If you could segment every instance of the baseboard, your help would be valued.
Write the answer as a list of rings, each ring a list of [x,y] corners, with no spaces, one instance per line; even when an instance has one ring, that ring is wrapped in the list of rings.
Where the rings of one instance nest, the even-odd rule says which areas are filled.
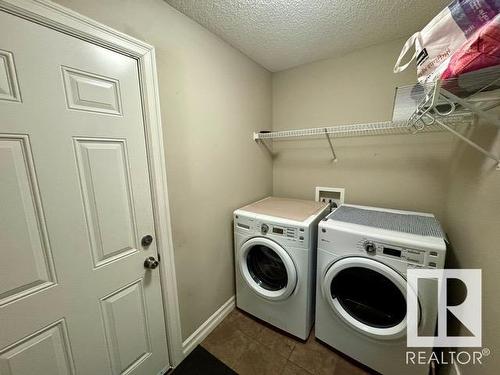
[[[235,307],[235,298],[236,297],[232,296],[192,334],[183,342],[182,347],[184,358],[198,345],[216,328],[219,324]]]

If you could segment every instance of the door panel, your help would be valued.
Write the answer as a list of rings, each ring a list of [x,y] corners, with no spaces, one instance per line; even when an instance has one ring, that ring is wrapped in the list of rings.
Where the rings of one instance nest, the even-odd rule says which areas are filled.
[[[112,114],[121,115],[121,101],[118,81],[108,77],[104,77],[70,68],[66,67],[62,67],[63,76],[64,76],[65,89],[68,107],[72,109],[84,110]]]
[[[0,100],[20,101],[20,94],[15,71],[14,59],[12,53],[7,51],[0,50]]]
[[[126,148],[125,140],[83,139],[75,139],[75,148],[83,200],[85,205],[86,217],[95,267],[103,265],[137,251],[136,225],[133,207],[132,190],[130,183],[129,166]]]
[[[28,375],[37,374],[68,375],[75,374],[69,348],[67,334],[63,321],[60,321],[28,337],[21,340],[0,353],[0,373],[3,375]]]
[[[44,218],[37,204],[38,190],[36,186],[36,180],[29,157],[29,148],[27,136],[12,136],[2,135],[0,139],[0,198],[2,205],[0,212],[0,228],[2,228],[2,248],[4,248],[0,264],[0,306],[54,284],[55,280],[52,259],[44,229],[45,225]]]
[[[131,373],[143,361],[151,355],[151,344],[146,315],[146,306],[144,297],[142,280],[139,280],[127,286],[102,299],[103,317],[105,323],[109,350],[113,368],[113,374]]]
[[[140,245],[140,238],[147,234],[155,236],[138,67],[134,59],[0,11],[0,173],[0,219],[1,223],[0,272],[0,363],[16,361],[16,375],[37,367],[30,373],[71,374],[71,361],[77,374],[156,374],[169,363],[160,286],[159,270],[144,270],[144,258],[158,255],[155,242],[145,248]]]

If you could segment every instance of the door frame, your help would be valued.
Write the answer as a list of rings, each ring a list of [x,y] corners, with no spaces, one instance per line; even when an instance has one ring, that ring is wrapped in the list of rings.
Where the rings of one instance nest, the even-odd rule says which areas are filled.
[[[60,5],[46,0],[0,0],[0,10],[63,33],[136,59],[138,63],[147,156],[148,160],[157,246],[161,260],[160,275],[163,305],[167,336],[168,355],[170,366],[174,367],[181,362],[184,357],[182,349],[182,339],[172,236],[171,221],[167,185],[166,165],[165,161],[157,73],[154,47],[118,31]]]

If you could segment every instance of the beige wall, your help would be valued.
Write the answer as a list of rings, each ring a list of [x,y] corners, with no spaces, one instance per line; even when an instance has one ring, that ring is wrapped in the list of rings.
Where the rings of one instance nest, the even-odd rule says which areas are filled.
[[[233,280],[232,211],[245,204],[270,194],[272,190],[272,165],[267,153],[255,146],[251,137],[254,129],[271,127],[271,74],[197,24],[175,10],[161,0],[58,0],[61,4],[123,32],[154,45],[156,49],[168,173],[169,195],[172,215],[174,244],[183,338],[185,339],[229,298],[234,294]]]
[[[314,186],[344,187],[346,191],[346,202],[412,210],[429,211],[441,216],[445,189],[444,173],[446,169],[452,143],[449,134],[434,135],[366,137],[333,140],[338,159],[337,163],[331,163],[331,153],[326,139],[303,141],[282,141],[273,143],[278,153],[274,165],[274,194],[280,196],[291,196],[314,199]],[[346,123],[382,121],[391,120],[395,87],[415,82],[415,72],[411,69],[397,75],[391,71],[403,43],[404,39],[368,48],[340,57],[309,64],[273,75],[273,130],[329,126]]]
[[[482,268],[483,308],[483,346],[490,349],[493,356],[497,356],[500,351],[500,301],[499,297],[500,269],[500,172],[495,170],[495,163],[464,144],[459,144],[454,152],[456,159],[452,165],[449,176],[444,219],[444,224],[453,246],[448,258],[448,267],[457,268]],[[472,139],[497,153],[500,148],[500,134],[491,126],[480,126],[472,133]],[[468,368],[463,370],[463,374],[498,374],[498,362],[495,357],[485,358],[485,365]]]

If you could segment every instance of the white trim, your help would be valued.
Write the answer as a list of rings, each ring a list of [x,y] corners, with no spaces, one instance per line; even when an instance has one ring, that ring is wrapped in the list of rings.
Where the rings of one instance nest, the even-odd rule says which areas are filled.
[[[232,296],[213,314],[192,334],[182,343],[184,356],[186,356],[210,334],[222,321],[235,307],[235,296]]]
[[[170,365],[174,368],[183,358],[181,328],[177,290],[169,204],[168,199],[166,168],[164,157],[163,139],[156,65],[154,48],[145,43],[97,22],[62,6],[46,0],[0,0],[0,11],[4,11],[61,32],[107,48],[136,59],[138,63],[142,97],[148,161],[149,162],[156,236],[158,252],[161,257],[161,264],[160,271],[164,310],[168,344]]]

